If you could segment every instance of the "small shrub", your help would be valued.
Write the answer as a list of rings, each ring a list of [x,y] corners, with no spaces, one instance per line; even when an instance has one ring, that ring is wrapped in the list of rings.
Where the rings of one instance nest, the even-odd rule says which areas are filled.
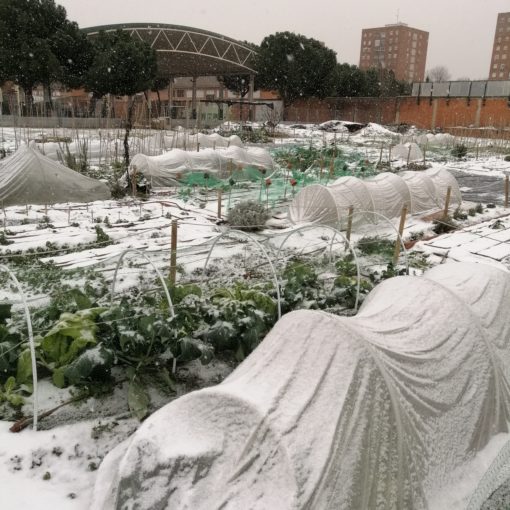
[[[98,224],[95,228],[96,234],[96,243],[105,245],[111,243],[111,239]]]
[[[483,207],[481,203],[478,203],[475,207],[475,209],[476,213],[481,214],[485,211],[484,210]]]
[[[454,221],[450,216],[446,216],[441,219],[434,220],[434,226],[432,230],[439,235],[455,230],[457,228],[457,224]]]
[[[464,211],[459,207],[454,211],[453,215],[453,219],[458,220],[466,220],[468,216],[466,212]]]
[[[458,144],[453,147],[451,151],[451,155],[459,159],[464,158],[467,154],[467,146],[463,144]]]
[[[13,244],[13,241],[8,240],[4,231],[0,231],[0,245],[8,245]]]
[[[506,155],[504,158],[504,161],[508,161],[506,162],[510,161],[510,155]]]
[[[248,231],[256,231],[262,229],[268,218],[267,212],[264,206],[255,201],[250,200],[248,201],[244,201],[237,204],[228,212],[227,219],[230,225],[241,230]]]
[[[474,216],[476,215],[476,211],[475,208],[469,208],[468,211],[468,215],[473,217]]]

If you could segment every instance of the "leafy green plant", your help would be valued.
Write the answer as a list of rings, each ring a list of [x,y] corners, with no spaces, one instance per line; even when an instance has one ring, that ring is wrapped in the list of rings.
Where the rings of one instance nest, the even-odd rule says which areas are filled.
[[[475,209],[476,213],[481,214],[484,212],[483,205],[481,203],[477,203],[479,204],[476,204]]]
[[[367,255],[377,255],[375,254],[391,257],[394,252],[394,242],[377,236],[375,237],[367,237],[360,238],[356,246],[362,254]]]

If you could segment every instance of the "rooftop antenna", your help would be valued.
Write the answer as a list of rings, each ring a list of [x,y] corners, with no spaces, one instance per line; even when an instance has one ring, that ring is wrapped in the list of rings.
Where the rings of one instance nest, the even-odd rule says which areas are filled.
[[[397,9],[396,16],[396,22],[398,25],[399,21],[399,9]]]

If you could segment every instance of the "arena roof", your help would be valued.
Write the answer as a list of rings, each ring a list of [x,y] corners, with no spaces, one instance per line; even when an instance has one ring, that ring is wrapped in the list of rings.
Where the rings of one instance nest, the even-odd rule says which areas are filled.
[[[84,28],[83,30],[89,37],[93,37],[101,31],[106,32],[120,30],[128,31],[131,36],[146,42],[157,51],[159,69],[165,74],[175,77],[180,76],[197,76],[239,74],[254,74],[254,58],[256,54],[254,50],[246,44],[216,33],[192,27],[154,23],[126,23],[122,24],[107,25]]]

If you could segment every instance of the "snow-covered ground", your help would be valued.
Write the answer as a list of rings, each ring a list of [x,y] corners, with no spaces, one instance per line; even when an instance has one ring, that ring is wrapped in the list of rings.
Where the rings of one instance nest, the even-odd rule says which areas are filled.
[[[214,190],[197,190],[192,197],[183,197],[173,188],[151,194],[148,200],[130,198],[85,204],[70,204],[15,206],[3,209],[2,217],[5,235],[11,244],[0,245],[0,260],[19,251],[22,257],[30,248],[44,251],[42,260],[66,268],[96,268],[111,279],[121,253],[129,249],[142,251],[156,267],[165,272],[169,268],[171,220],[179,219],[177,263],[188,272],[203,267],[213,240],[225,230],[217,219],[217,202]],[[36,432],[26,430],[18,434],[8,432],[10,423],[0,421],[0,478],[9,490],[0,492],[0,508],[6,510],[26,508],[51,509],[86,509],[89,505],[97,467],[106,453],[137,428],[137,422],[127,416],[122,405],[94,418],[94,402],[86,401],[89,411],[87,418],[73,422],[72,413],[67,415],[64,426],[51,421],[53,428]],[[510,165],[498,151],[501,147],[483,140],[461,140],[469,145],[482,147],[477,156],[458,161],[451,158],[449,151],[454,143],[448,136],[441,140],[428,138],[426,153],[427,164],[471,175],[501,179],[497,205],[463,221],[461,230],[439,236],[433,235],[431,222],[418,217],[408,218],[403,238],[421,237],[411,250],[427,254],[431,263],[472,260],[510,268],[510,211],[502,207],[504,177],[510,170]],[[339,128],[336,132],[327,132],[310,125],[279,127],[281,135],[272,147],[314,144],[318,146],[335,144],[344,154],[359,153],[372,163],[389,160],[390,146],[415,140],[421,135],[414,130],[408,138],[376,124],[371,124],[353,134]],[[76,133],[54,130],[46,132],[3,128],[0,132],[0,147],[12,152],[22,140],[70,136],[74,140],[85,141],[99,152],[91,154],[90,162],[98,168],[116,157],[122,134],[114,131],[95,131]],[[280,213],[257,237],[273,254],[293,227],[286,220],[284,203],[279,206]],[[134,134],[132,150],[156,155],[165,150],[164,137],[157,133]],[[152,270],[148,262],[138,257],[136,268],[125,262],[119,274],[118,291],[138,285],[140,270]],[[230,239],[225,239],[215,247],[212,258],[225,261],[233,254],[245,252],[248,247]],[[290,237],[286,247],[300,249],[329,235],[319,229]],[[256,184],[223,197],[222,215],[229,205],[242,198],[260,196],[260,187]],[[44,409],[55,406],[70,395],[47,385],[40,405]],[[392,228],[379,226],[353,232],[354,240],[368,233],[388,235]],[[96,229],[99,225],[114,243],[101,247]],[[1,300],[16,299],[11,288],[0,289]],[[400,158],[390,162],[392,168],[404,167],[408,162]],[[45,298],[43,293],[28,295],[34,305]],[[490,446],[497,449],[509,438],[496,439]],[[484,469],[483,458],[477,469]]]

